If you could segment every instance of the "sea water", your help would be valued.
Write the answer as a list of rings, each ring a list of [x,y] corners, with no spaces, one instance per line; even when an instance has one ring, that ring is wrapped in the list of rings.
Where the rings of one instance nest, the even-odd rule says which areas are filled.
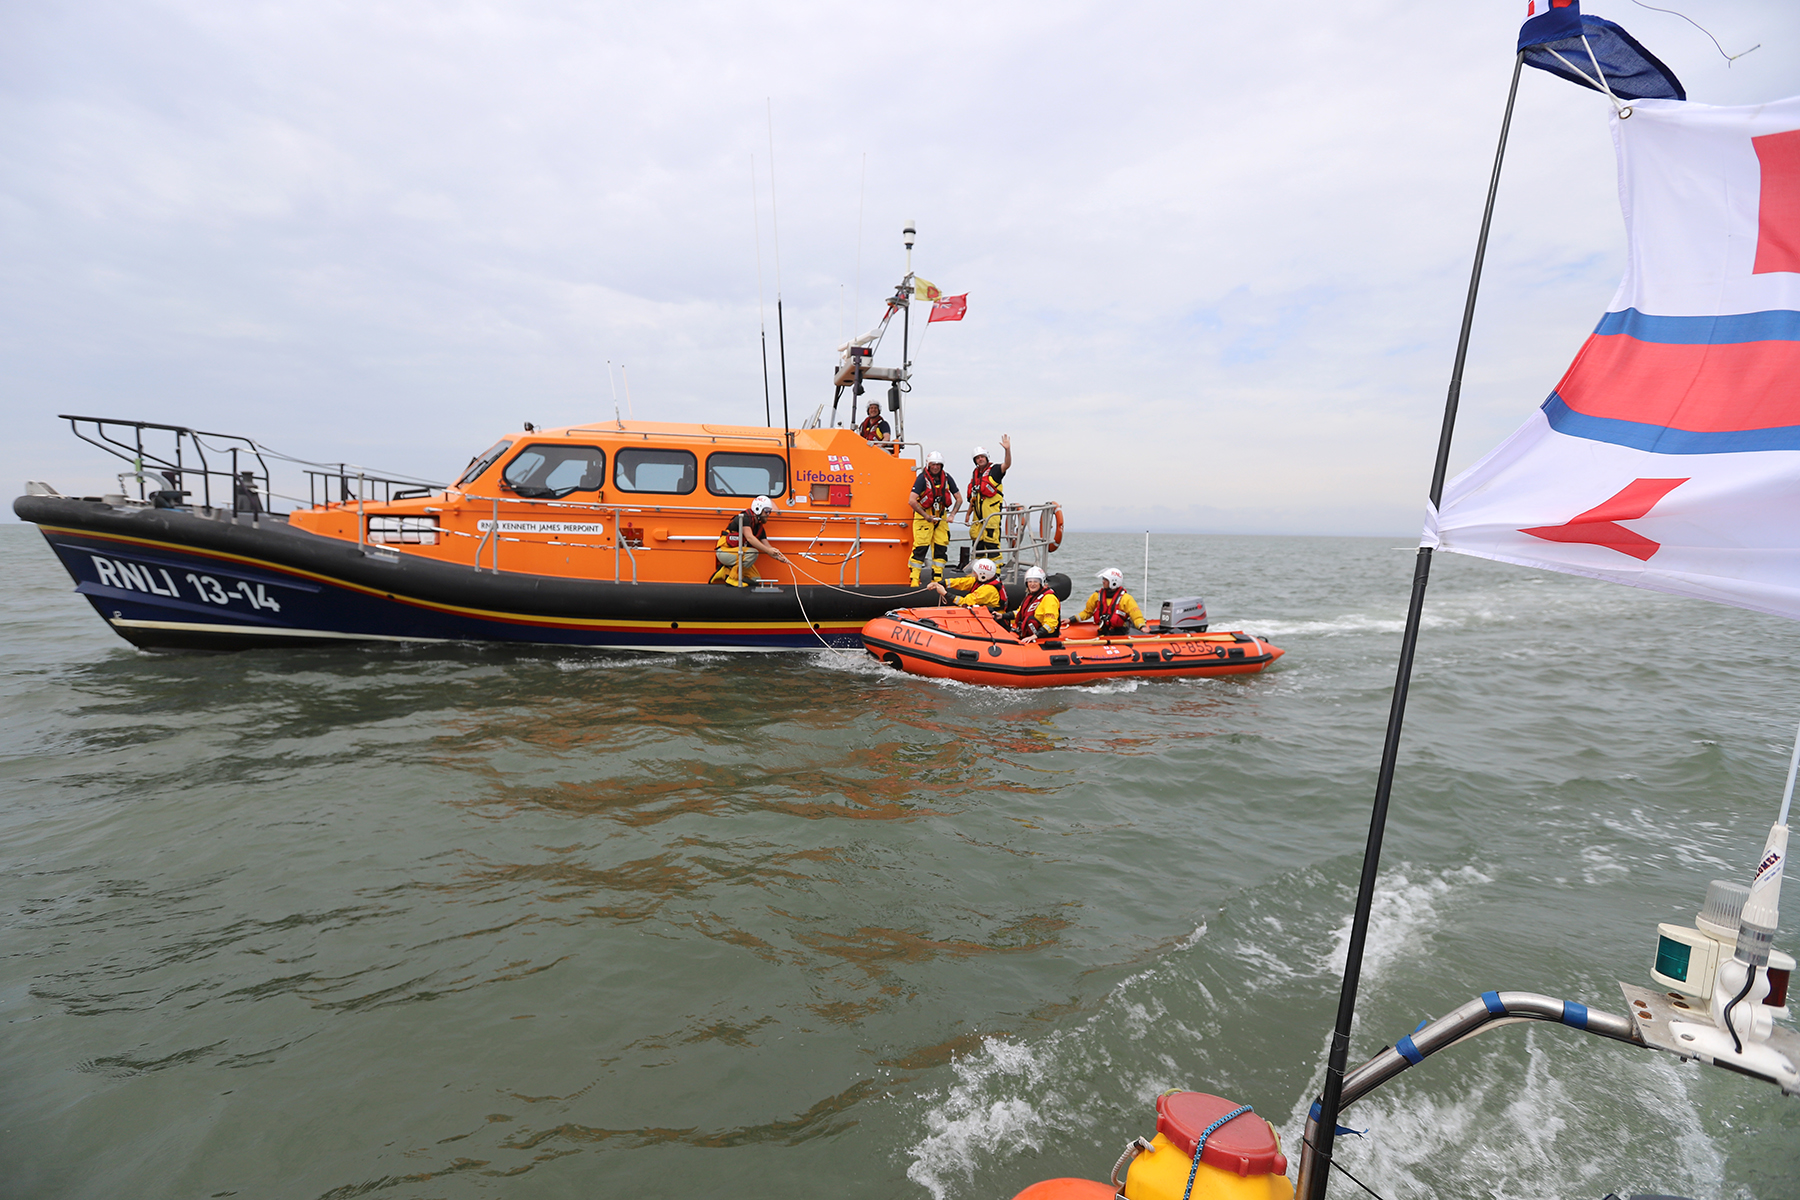
[[[1289,653],[1264,675],[1011,692],[909,678],[851,653],[667,656],[544,648],[342,648],[180,656],[137,653],[104,628],[30,527],[4,527],[0,784],[5,925],[0,1197],[645,1197],[655,1196],[1003,1198],[1045,1176],[1104,1177],[1128,1138],[1152,1132],[1154,1096],[1184,1086],[1248,1102],[1282,1129],[1288,1154],[1321,1079],[1414,555],[1404,539],[1155,537],[1146,600],[1203,594],[1218,627],[1266,633]],[[1615,980],[1646,983],[1658,921],[1690,922],[1711,877],[1746,880],[1776,807],[1800,705],[1800,630],[1780,619],[1446,555],[1435,564],[1362,987],[1353,1063],[1488,988],[1538,991],[1622,1013]],[[1382,1196],[1592,1197],[1637,1191],[1715,1198],[1800,1194],[1800,1104],[1762,1083],[1549,1026],[1511,1026],[1435,1056],[1347,1111],[1340,1162]],[[1142,536],[1073,535],[1055,560],[1085,592],[1094,569],[1117,564],[1142,593]],[[1777,944],[1796,949],[1796,894]]]

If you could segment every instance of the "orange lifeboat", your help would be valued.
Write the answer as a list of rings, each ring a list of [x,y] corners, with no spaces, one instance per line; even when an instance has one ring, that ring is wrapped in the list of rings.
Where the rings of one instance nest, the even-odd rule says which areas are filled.
[[[1041,687],[1085,684],[1112,678],[1153,678],[1252,674],[1263,670],[1285,652],[1262,637],[1241,632],[1155,631],[1124,637],[1098,637],[1093,624],[1065,624],[1060,637],[1025,643],[998,622],[986,607],[952,607],[896,609],[868,622],[861,631],[864,646],[873,657],[908,673],[1002,687]]]

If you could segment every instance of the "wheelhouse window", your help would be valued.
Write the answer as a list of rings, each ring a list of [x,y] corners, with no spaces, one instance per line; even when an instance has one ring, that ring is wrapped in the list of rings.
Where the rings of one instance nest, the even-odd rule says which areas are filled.
[[[605,483],[605,454],[597,447],[539,443],[528,445],[509,461],[502,474],[505,485],[520,497],[544,499],[562,498],[578,491],[598,491]]]
[[[474,482],[513,444],[511,440],[502,440],[479,455],[471,459],[469,464],[454,486],[461,486]]]
[[[627,492],[674,494],[688,494],[695,490],[698,473],[696,455],[686,450],[652,448],[626,448],[616,451],[613,480],[617,489]]]
[[[712,495],[724,497],[782,496],[785,490],[786,466],[784,459],[777,455],[717,452],[707,456],[707,488]]]

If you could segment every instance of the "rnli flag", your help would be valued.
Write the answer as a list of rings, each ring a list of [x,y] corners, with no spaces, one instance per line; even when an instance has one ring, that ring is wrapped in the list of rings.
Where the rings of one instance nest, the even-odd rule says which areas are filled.
[[[1757,106],[1715,107],[1668,100],[1638,101],[1629,119],[1611,118],[1628,240],[1627,268],[1615,299],[1554,390],[1520,430],[1447,486],[1440,512],[1428,513],[1425,542],[1450,551],[1599,578],[1800,619],[1800,98]]]
[[[967,293],[955,296],[944,297],[936,302],[931,310],[927,323],[942,321],[960,321],[966,315]]]
[[[942,299],[942,294],[938,286],[920,277],[914,277],[914,298],[921,301],[929,301],[935,303]]]

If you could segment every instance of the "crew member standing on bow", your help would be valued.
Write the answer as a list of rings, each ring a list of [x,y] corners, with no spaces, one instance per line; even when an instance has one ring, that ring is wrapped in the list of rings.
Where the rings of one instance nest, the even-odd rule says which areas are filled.
[[[719,566],[709,582],[745,587],[759,580],[754,565],[759,553],[767,553],[776,561],[786,564],[788,560],[766,538],[766,521],[777,510],[768,496],[760,495],[754,498],[747,510],[736,515],[720,534],[717,544],[716,555]]]
[[[935,450],[928,455],[926,468],[915,478],[908,501],[915,514],[912,527],[913,537],[911,584],[915,587],[920,585],[927,556],[932,558],[932,580],[941,583],[948,554],[949,521],[961,505],[957,485],[944,469],[942,455]]]
[[[968,515],[972,553],[977,556],[996,556],[1000,553],[1001,517],[1003,502],[1002,483],[1004,476],[1012,467],[1012,460],[1009,435],[1002,435],[1000,443],[1004,451],[1003,464],[993,464],[982,446],[973,451],[973,472],[967,489]]]
[[[1039,637],[1054,638],[1060,631],[1060,603],[1055,593],[1045,586],[1045,571],[1034,565],[1025,572],[1025,591],[1013,620],[1013,626],[1021,642],[1035,642]]]
[[[891,440],[892,435],[891,426],[882,416],[879,401],[870,401],[867,406],[867,415],[858,427],[857,433],[868,442],[879,443]]]
[[[1004,586],[999,579],[997,568],[991,560],[983,558],[974,562],[972,576],[931,584],[942,602],[948,603],[950,590],[966,592],[954,601],[958,606],[986,606],[997,616],[1004,613],[1008,605],[1008,597]]]
[[[1096,625],[1096,636],[1125,636],[1141,629],[1146,623],[1144,616],[1136,601],[1125,591],[1122,572],[1116,568],[1108,568],[1098,573],[1097,577],[1102,581],[1100,589],[1092,594],[1074,620],[1084,622],[1092,619]]]

